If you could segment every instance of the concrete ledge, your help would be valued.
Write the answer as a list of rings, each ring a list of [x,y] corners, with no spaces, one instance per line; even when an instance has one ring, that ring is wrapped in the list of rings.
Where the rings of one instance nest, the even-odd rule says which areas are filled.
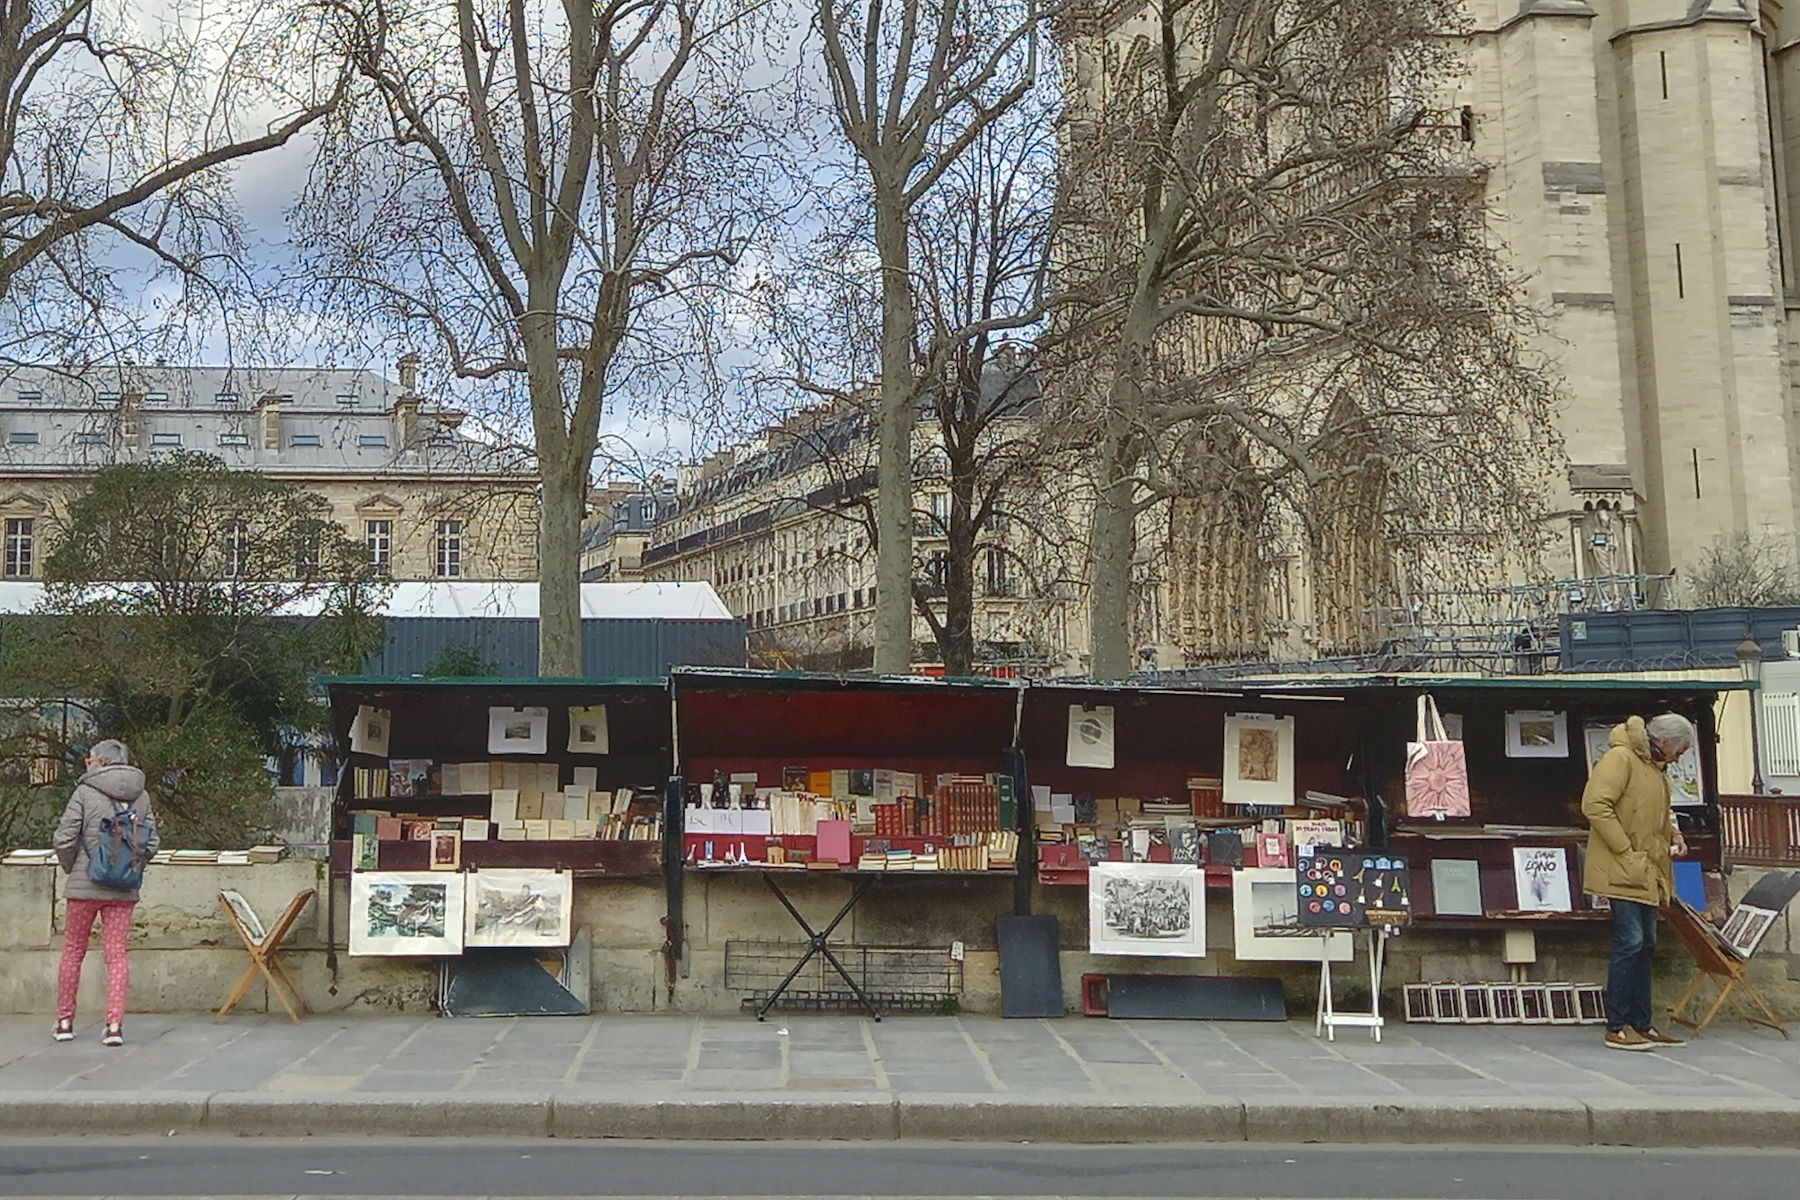
[[[554,1102],[550,1127],[552,1137],[599,1138],[730,1140],[814,1139],[819,1140],[893,1140],[900,1136],[892,1099],[879,1095],[863,1097],[793,1095],[742,1097],[723,1095],[716,1099],[645,1100],[608,1096],[576,1095],[559,1095]]]
[[[1706,1147],[1792,1147],[1800,1145],[1800,1102],[1773,1097],[1767,1104],[1747,1104],[1740,1099],[1669,1101],[1636,1101],[1625,1099],[1589,1102],[1592,1142],[1596,1145]]]
[[[1235,1101],[1196,1099],[1164,1102],[1121,1099],[1087,1098],[1065,1104],[1039,1101],[957,1096],[903,1097],[897,1101],[898,1137],[905,1139],[1095,1143],[1171,1141],[1188,1142],[1242,1141],[1245,1137],[1243,1104]]]
[[[353,1135],[421,1137],[480,1136],[542,1137],[550,1134],[551,1102],[547,1094],[508,1095],[488,1093],[477,1096],[363,1093],[352,1095],[298,1097],[291,1094],[247,1092],[213,1094],[206,1104],[205,1125],[207,1132],[245,1136],[332,1136]]]
[[[198,1133],[204,1128],[208,1096],[199,1092],[140,1091],[126,1092],[17,1092],[0,1093],[0,1134],[15,1136],[38,1136],[72,1134],[131,1136],[143,1134]]]
[[[1588,1107],[1577,1101],[1548,1098],[1528,1104],[1447,1099],[1440,1103],[1410,1101],[1390,1102],[1347,1100],[1335,1103],[1248,1102],[1245,1106],[1245,1140],[1252,1142],[1408,1143],[1491,1143],[1577,1146],[1591,1144]]]

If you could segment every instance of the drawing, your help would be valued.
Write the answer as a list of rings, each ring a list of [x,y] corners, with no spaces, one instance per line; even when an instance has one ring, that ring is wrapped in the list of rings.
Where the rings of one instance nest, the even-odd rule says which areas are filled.
[[[1070,705],[1066,755],[1066,761],[1068,766],[1112,769],[1115,761],[1115,709],[1110,706]]]
[[[1205,956],[1204,877],[1200,869],[1187,865],[1108,862],[1089,866],[1090,952],[1097,954],[1200,957]]]
[[[478,870],[470,875],[464,934],[465,945],[473,947],[558,947],[568,945],[571,939],[573,876],[567,872],[521,869]]]
[[[1284,807],[1294,802],[1294,717],[1269,714],[1241,713],[1227,715],[1225,723],[1225,754],[1224,801],[1229,804]]]
[[[462,951],[464,876],[459,873],[402,872],[356,872],[350,877],[350,954],[355,955],[456,955]]]
[[[515,709],[510,707],[489,707],[488,749],[490,753],[543,755],[547,752],[548,708],[536,706]]]
[[[1569,754],[1567,713],[1543,710],[1515,710],[1506,713],[1506,756],[1516,758],[1566,758]]]
[[[568,752],[576,754],[604,755],[610,753],[607,711],[603,704],[587,707],[570,707],[569,712],[569,727]]]
[[[1234,956],[1240,961],[1319,961],[1324,954],[1337,963],[1351,960],[1354,940],[1349,932],[1325,932],[1301,926],[1294,868],[1254,868],[1236,870],[1232,875],[1234,942]]]

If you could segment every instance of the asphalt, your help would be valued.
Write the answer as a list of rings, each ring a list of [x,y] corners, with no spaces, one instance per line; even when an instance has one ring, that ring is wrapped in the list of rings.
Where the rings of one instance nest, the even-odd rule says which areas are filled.
[[[475,1019],[316,1017],[296,1025],[281,1017],[139,1016],[129,1018],[124,1049],[102,1048],[95,1025],[83,1025],[75,1043],[52,1043],[45,1017],[0,1017],[0,1136],[42,1137],[60,1134],[858,1140],[1031,1142],[1476,1143],[1492,1146],[1800,1147],[1800,1046],[1767,1029],[1718,1025],[1687,1046],[1645,1055],[1605,1050],[1596,1027],[1390,1025],[1380,1044],[1354,1030],[1325,1042],[1308,1024],[915,1017],[871,1022],[849,1016],[791,1016],[761,1024],[747,1017],[608,1015],[591,1018]]]

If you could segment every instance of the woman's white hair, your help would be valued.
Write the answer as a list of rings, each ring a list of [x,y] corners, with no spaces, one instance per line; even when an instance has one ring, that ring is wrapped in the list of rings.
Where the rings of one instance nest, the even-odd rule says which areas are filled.
[[[1647,735],[1659,742],[1670,745],[1678,743],[1685,747],[1697,746],[1697,733],[1691,721],[1686,717],[1672,713],[1665,713],[1649,719],[1646,723]]]
[[[104,739],[94,744],[88,751],[88,756],[105,765],[128,764],[130,760],[127,748],[123,742],[115,739]]]

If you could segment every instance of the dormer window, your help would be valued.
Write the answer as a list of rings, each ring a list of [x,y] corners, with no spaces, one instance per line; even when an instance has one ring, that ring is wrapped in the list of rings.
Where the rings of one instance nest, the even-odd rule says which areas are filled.
[[[12,445],[35,445],[39,443],[39,434],[35,431],[10,431],[8,437],[8,442]]]
[[[375,434],[371,435],[367,434],[359,436],[358,445],[362,448],[369,448],[384,449],[388,447],[388,442],[385,435]]]
[[[222,407],[231,406],[233,407],[239,405],[240,397],[235,393],[220,393],[215,395],[215,404]]]
[[[169,394],[165,391],[153,391],[145,394],[144,399],[146,403],[153,404],[167,404],[169,401]]]
[[[43,395],[41,390],[35,389],[23,389],[18,392],[18,400],[22,403],[31,404],[41,402]]]
[[[73,440],[76,445],[102,445],[107,444],[108,438],[106,434],[94,431],[81,431],[74,434]]]
[[[294,434],[290,440],[290,446],[298,448],[315,448],[323,445],[319,434]]]
[[[357,406],[359,402],[358,394],[352,393],[346,394],[337,394],[336,401],[339,406],[345,408],[352,408]]]

